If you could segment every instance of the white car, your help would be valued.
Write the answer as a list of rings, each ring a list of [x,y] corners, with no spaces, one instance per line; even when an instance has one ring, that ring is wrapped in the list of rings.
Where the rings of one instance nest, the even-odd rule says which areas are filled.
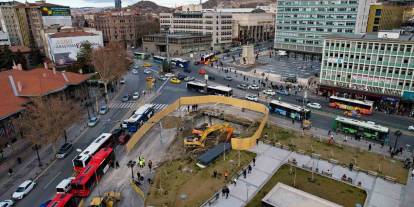
[[[107,113],[109,110],[109,109],[106,105],[102,105],[104,106],[101,106],[99,110],[99,114],[103,115]]]
[[[132,97],[134,100],[139,99],[140,94],[138,93],[140,92],[134,92],[132,96]]]
[[[9,207],[13,206],[14,203],[13,200],[5,200],[0,202],[0,207]]]
[[[134,69],[132,70],[132,74],[138,74],[138,70]]]
[[[172,73],[167,73],[163,76],[170,78],[170,77],[174,77],[175,75]]]
[[[147,74],[151,74],[153,72],[151,70],[147,69],[143,71],[145,72],[143,73]]]
[[[263,93],[267,95],[272,96],[276,94],[276,92],[270,89],[266,89],[268,90],[263,90]]]
[[[410,125],[408,128],[409,131],[414,131],[414,125]]]
[[[251,101],[258,102],[258,97],[256,95],[248,94],[244,97],[248,100]]]
[[[93,127],[97,125],[99,121],[99,118],[97,117],[91,117],[88,122],[88,126],[91,127]]]
[[[321,109],[321,105],[318,103],[308,103],[307,106],[311,108],[317,109]]]
[[[120,84],[125,84],[126,82],[124,78],[123,77],[120,81]]]
[[[133,69],[139,69],[139,65],[135,65],[134,64]]]
[[[32,190],[36,184],[36,183],[31,180],[27,180],[23,182],[12,195],[12,199],[16,200],[20,200]]]
[[[250,85],[249,84],[248,89],[254,90],[258,90],[261,88],[259,86],[254,84],[255,85]]]

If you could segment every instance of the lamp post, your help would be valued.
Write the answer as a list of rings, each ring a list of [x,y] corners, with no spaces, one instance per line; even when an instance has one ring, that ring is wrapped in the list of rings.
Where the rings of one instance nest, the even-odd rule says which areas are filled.
[[[133,169],[136,164],[136,161],[134,161],[130,160],[127,164],[127,165],[131,170],[131,176],[134,181],[134,176]]]
[[[394,150],[395,152],[398,142],[399,138],[402,134],[403,133],[399,130],[398,130],[394,132],[394,134],[396,137],[396,139],[394,145]]]
[[[39,151],[38,151],[40,148],[41,147],[37,144],[36,143],[33,147],[33,150],[35,150],[37,155],[38,162],[38,166],[41,167],[42,165],[42,163],[40,159]]]

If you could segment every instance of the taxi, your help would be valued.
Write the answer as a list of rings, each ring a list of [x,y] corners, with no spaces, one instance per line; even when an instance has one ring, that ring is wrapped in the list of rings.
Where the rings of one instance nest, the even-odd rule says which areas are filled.
[[[170,82],[176,84],[177,84],[181,83],[181,79],[180,81],[177,77],[174,77],[170,79]]]

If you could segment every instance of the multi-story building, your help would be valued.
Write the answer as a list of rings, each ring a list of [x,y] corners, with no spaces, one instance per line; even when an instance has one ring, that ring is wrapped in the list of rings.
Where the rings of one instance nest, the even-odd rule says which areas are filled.
[[[168,47],[169,55],[175,56],[179,56],[186,53],[202,51],[208,50],[210,49],[212,40],[211,35],[200,35],[185,33],[180,34],[176,33],[174,34],[168,34]],[[157,55],[167,56],[166,33],[161,33],[159,34],[155,34],[147,35],[143,37],[143,48],[145,52]]]
[[[0,27],[3,34],[3,39],[7,34],[10,43],[8,44],[15,45],[21,45],[22,43],[22,35],[20,30],[19,23],[16,12],[15,7],[16,5],[20,5],[21,4],[14,1],[9,1],[11,2],[0,2]]]
[[[170,33],[187,33],[196,34],[211,35],[213,40],[210,47],[215,47],[217,48],[226,46],[231,44],[232,40],[232,14],[227,12],[219,12],[215,10],[202,10],[201,6],[190,5],[186,5],[188,6],[183,6],[181,11],[177,11],[173,13],[160,13],[160,26],[162,31],[168,28]]]
[[[267,13],[271,13],[276,14],[277,10],[277,4],[268,4],[270,5],[262,6],[258,6],[255,8],[260,9],[261,9],[265,11]]]
[[[121,9],[122,7],[122,1],[120,0],[115,0],[115,9]]]
[[[288,0],[278,0],[277,4],[276,27],[274,47],[278,49],[303,53],[314,53],[318,54],[322,53],[323,41],[323,36],[334,33],[362,33],[366,32],[369,9],[370,5],[377,0]]]
[[[370,8],[367,26],[367,32],[377,32],[381,30],[387,30],[399,28],[401,25],[403,20],[404,10],[405,8],[401,6],[397,5],[378,4],[374,4],[370,6]]]
[[[158,20],[150,16],[139,15],[139,14],[133,11],[121,11],[117,12],[113,12],[97,14],[94,19],[95,28],[103,32],[103,39],[105,44],[111,42],[119,42],[127,46],[131,46],[136,47],[141,44],[141,40],[142,36],[149,34],[155,33],[159,31]]]
[[[326,36],[323,45],[323,52],[320,76],[320,90],[328,95],[339,93],[345,93],[353,97],[365,98],[375,101],[384,101],[388,100],[394,103],[409,101],[414,101],[414,38],[413,34],[402,34],[398,31],[386,32],[360,34],[338,34]]]

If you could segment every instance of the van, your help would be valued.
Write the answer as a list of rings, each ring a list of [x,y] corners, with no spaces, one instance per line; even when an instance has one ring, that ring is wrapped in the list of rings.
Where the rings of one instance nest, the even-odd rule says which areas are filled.
[[[74,178],[75,177],[72,177],[65,179],[60,182],[56,187],[57,194],[58,193],[66,193],[70,191],[71,189],[71,182]]]

